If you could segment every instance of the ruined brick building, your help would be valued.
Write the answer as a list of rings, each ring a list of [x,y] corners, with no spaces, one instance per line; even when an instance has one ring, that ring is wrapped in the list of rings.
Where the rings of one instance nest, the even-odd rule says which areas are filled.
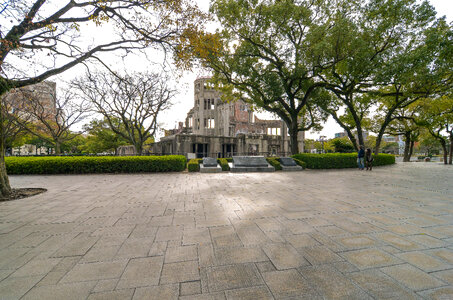
[[[212,88],[208,84],[209,78],[200,78],[194,81],[194,106],[188,113],[184,124],[180,124],[178,129],[167,131],[167,135],[158,142],[151,145],[151,154],[182,154],[191,157],[230,157],[234,155],[263,155],[267,156],[276,155],[287,155],[290,151],[290,142],[285,122],[278,120],[262,120],[255,116],[249,105],[242,100],[227,102],[222,101],[220,92]],[[299,137],[300,149],[303,150],[304,133],[302,131]]]

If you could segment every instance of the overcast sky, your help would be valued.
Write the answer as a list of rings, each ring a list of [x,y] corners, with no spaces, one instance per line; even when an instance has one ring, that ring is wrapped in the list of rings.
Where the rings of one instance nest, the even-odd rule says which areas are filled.
[[[194,70],[191,72],[184,72],[183,76],[179,78],[178,83],[175,82],[179,91],[179,93],[173,102],[174,104],[169,111],[162,113],[158,121],[165,129],[175,128],[178,122],[184,121],[187,113],[193,106],[193,82],[197,77],[209,75],[205,72],[200,70]],[[321,135],[327,136],[327,138],[333,138],[335,133],[343,131],[339,125],[332,119],[329,119],[320,133],[307,132],[305,137],[316,139]],[[439,16],[446,15],[448,21],[453,22],[453,0],[429,0],[438,12]],[[142,62],[147,61],[142,57],[136,55],[132,55],[127,57],[126,65],[129,70],[143,71],[145,69],[150,67]],[[60,78],[68,80],[75,75],[72,74],[79,74],[84,71],[80,66],[64,74]],[[200,8],[207,11],[209,8],[209,0],[196,0]],[[271,115],[264,113],[266,114],[258,114],[258,116],[267,118]],[[212,26],[210,29],[213,30]]]

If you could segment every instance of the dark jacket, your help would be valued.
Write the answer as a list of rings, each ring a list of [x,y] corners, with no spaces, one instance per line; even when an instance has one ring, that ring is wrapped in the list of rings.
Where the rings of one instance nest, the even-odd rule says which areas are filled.
[[[365,151],[362,149],[361,148],[358,152],[358,158],[363,158],[365,155]]]

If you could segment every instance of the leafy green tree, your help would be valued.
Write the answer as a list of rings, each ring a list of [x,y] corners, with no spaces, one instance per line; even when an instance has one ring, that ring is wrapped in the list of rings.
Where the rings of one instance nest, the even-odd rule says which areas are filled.
[[[83,152],[92,153],[99,153],[108,152],[112,153],[117,154],[117,148],[124,145],[128,145],[128,141],[121,136],[117,134],[112,130],[110,128],[107,120],[105,118],[101,120],[93,120],[88,124],[84,126],[84,128],[88,135],[86,139],[85,143],[81,148]],[[120,128],[120,120],[116,119],[110,120],[115,123],[115,127]]]
[[[297,136],[298,132],[319,127],[319,123],[326,119],[326,114],[317,108],[316,102],[330,98],[329,94],[322,88],[324,84],[316,80],[316,75],[336,62],[334,59],[330,60],[325,59],[323,47],[325,34],[333,29],[329,14],[329,1],[294,1],[214,0],[211,9],[223,26],[223,30],[212,36],[210,41],[205,41],[206,48],[199,47],[197,54],[204,65],[213,71],[213,81],[224,94],[226,99],[241,99],[255,106],[278,115],[288,126],[292,154],[299,153]]]
[[[342,153],[346,153],[353,152],[355,149],[354,145],[352,143],[349,139],[344,137],[345,138],[336,138],[331,140],[331,142],[334,148],[334,152]]]
[[[453,152],[453,97],[449,96],[444,96],[442,97],[426,99],[420,104],[420,114],[419,119],[415,122],[425,128],[431,135],[433,137],[438,140],[443,150],[444,164],[452,164]]]
[[[376,144],[376,136],[372,135],[369,135],[365,140],[365,146],[366,150],[368,148],[372,150],[375,148]]]
[[[83,153],[82,149],[86,143],[87,138],[84,135],[76,133],[75,132],[74,137],[62,143],[61,148],[61,149],[63,153],[74,154],[78,154]]]
[[[28,144],[34,145],[35,147],[35,155],[39,154],[37,153],[38,149],[43,148],[45,148],[47,154],[52,154],[54,149],[54,145],[46,140],[44,140],[35,135],[29,134],[28,133],[29,138],[27,139],[25,143]]]
[[[324,70],[320,77],[327,84],[327,88],[337,97],[336,101],[326,102],[323,107],[347,133],[355,148],[366,143],[362,132],[367,125],[370,112],[378,103],[376,92],[381,86],[391,84],[391,80],[395,74],[392,63],[404,58],[405,54],[415,49],[425,41],[419,37],[432,23],[436,14],[433,8],[426,2],[419,3],[415,0],[403,0],[399,1],[387,0],[373,0],[371,1],[354,1],[346,5],[342,1],[335,3],[339,7],[334,16],[339,29],[333,34],[329,34],[326,50],[331,58],[338,62],[329,69]],[[376,152],[379,150],[379,136],[376,147]],[[408,68],[411,64],[405,64],[404,69]],[[392,115],[392,111],[388,113]]]
[[[451,70],[453,67],[453,61],[447,53],[453,52],[453,25],[448,25],[444,19],[439,19],[431,26],[421,32],[417,38],[423,42],[419,44],[413,42],[409,47],[402,47],[398,50],[394,51],[393,55],[382,69],[376,78],[379,85],[383,86],[377,93],[371,92],[378,97],[379,105],[377,112],[379,122],[377,143],[375,151],[378,154],[381,141],[388,125],[394,120],[400,118],[399,111],[409,110],[413,104],[435,95],[438,96],[443,94],[450,93],[453,87],[453,80],[451,74]]]
[[[305,152],[310,152],[310,150],[315,149],[314,146],[315,141],[312,139],[304,139],[304,148]]]
[[[391,122],[387,125],[386,129],[386,133],[395,136],[403,136],[405,144],[403,159],[404,162],[409,162],[414,150],[415,143],[417,142],[420,135],[421,130],[421,126],[416,123],[417,113],[417,106],[413,104],[397,110]],[[380,145],[384,147],[386,145]]]
[[[419,144],[418,151],[428,156],[437,155],[442,152],[442,147],[439,141],[439,140],[434,137],[426,130],[422,130],[420,135],[419,138]]]

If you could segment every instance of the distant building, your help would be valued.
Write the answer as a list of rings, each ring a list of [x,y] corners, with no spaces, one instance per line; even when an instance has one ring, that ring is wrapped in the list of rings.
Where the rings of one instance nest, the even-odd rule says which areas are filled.
[[[382,140],[388,143],[397,143],[404,140],[402,138],[401,136],[396,136],[384,135],[382,138]]]
[[[344,132],[335,133],[334,138],[339,138],[348,137],[348,135],[346,131],[342,131]],[[369,134],[369,132],[365,130],[363,130],[362,133],[364,140],[366,140],[368,138]],[[354,131],[355,138],[358,139],[358,136],[356,131]]]
[[[348,137],[347,133],[345,131],[343,132],[335,133],[334,138],[339,138]]]
[[[12,110],[19,109],[24,113],[31,109],[29,105],[30,101],[29,99],[32,98],[35,100],[39,101],[40,104],[49,115],[49,117],[55,117],[57,109],[56,106],[56,83],[54,82],[45,81],[40,83],[10,90],[5,96],[7,101],[12,104],[11,105]]]
[[[400,154],[400,155],[404,154],[405,143],[402,135],[395,136],[385,135],[382,137],[382,141],[386,142],[387,143],[395,143],[399,145],[391,152],[394,154]]]
[[[200,78],[194,81],[194,107],[188,112],[185,122],[184,127],[166,131],[166,135],[158,142],[151,145],[151,152],[155,154],[182,154],[191,157],[230,157],[234,155],[287,155],[290,151],[290,141],[286,124],[280,120],[262,120],[255,116],[249,105],[241,100],[229,102],[222,101],[220,92],[212,88],[208,84],[209,78]],[[304,132],[299,134],[299,148],[303,152],[303,144]]]
[[[169,136],[177,134],[182,132],[184,128],[184,122],[178,122],[178,128],[166,130],[164,130],[164,136]]]
[[[4,97],[6,97],[1,101],[8,101],[10,108],[10,112],[14,112],[15,110],[19,110],[25,117],[29,117],[25,114],[32,109],[29,102],[31,97],[39,102],[43,109],[49,116],[49,118],[54,118],[57,112],[56,102],[56,82],[45,81],[36,84],[10,90]],[[10,149],[8,154],[13,155],[26,155],[45,154],[49,154],[49,149],[42,147],[35,148],[36,146],[27,144],[20,147],[15,147],[14,149]],[[29,121],[33,122],[33,118]]]

